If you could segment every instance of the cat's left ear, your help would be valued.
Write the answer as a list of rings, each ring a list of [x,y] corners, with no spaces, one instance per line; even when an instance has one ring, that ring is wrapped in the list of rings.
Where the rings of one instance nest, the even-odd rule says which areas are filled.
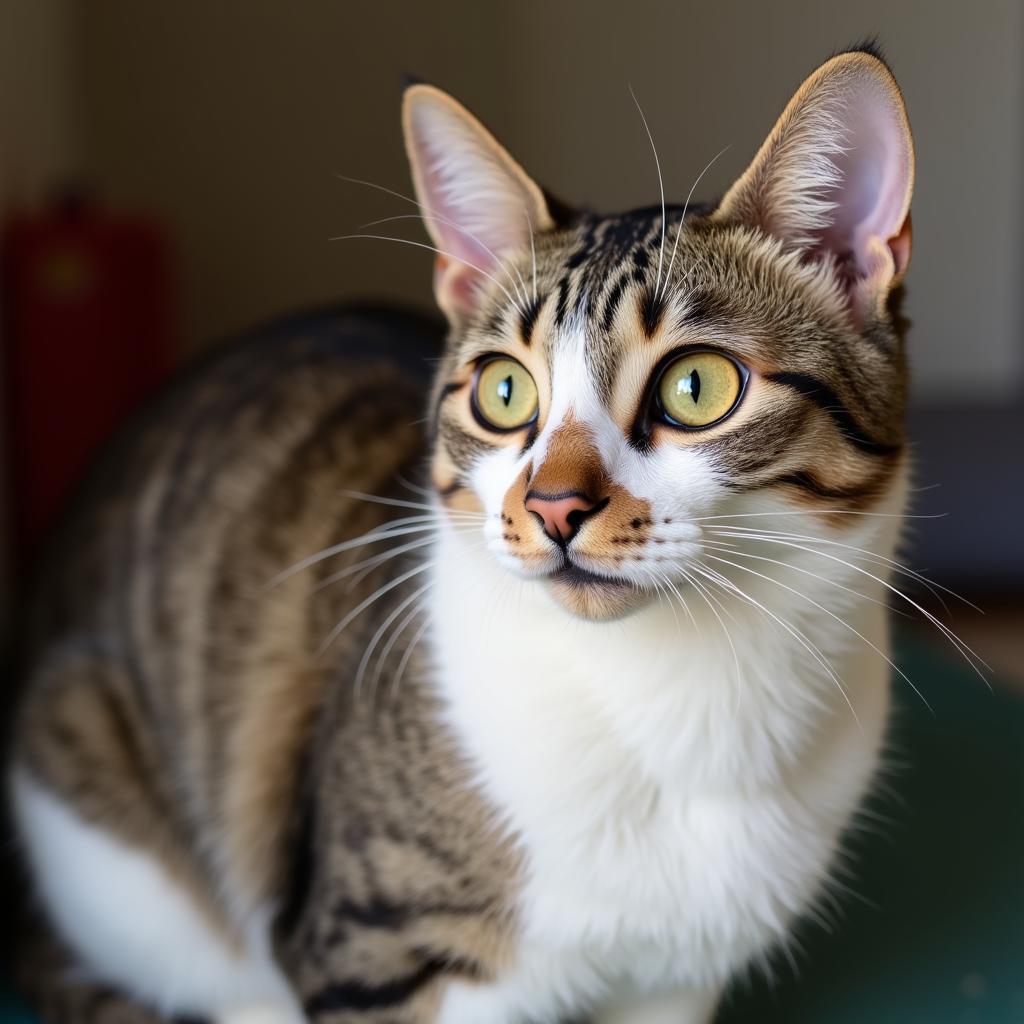
[[[554,225],[542,192],[484,126],[450,96],[431,85],[415,84],[406,89],[403,106],[405,142],[416,190],[428,232],[441,255],[437,257],[434,282],[437,301],[452,323],[462,322],[476,309],[483,288],[493,279],[511,289],[503,264],[506,257],[530,251],[531,234],[548,230]]]
[[[882,308],[890,289],[902,279],[910,260],[911,232],[909,211],[914,177],[914,152],[909,123],[899,87],[885,63],[871,52],[853,51],[833,57],[814,72],[797,91],[745,173],[726,194],[714,216],[718,221],[746,223],[760,228],[808,256],[829,255],[837,261],[846,287],[854,319],[860,326]]]

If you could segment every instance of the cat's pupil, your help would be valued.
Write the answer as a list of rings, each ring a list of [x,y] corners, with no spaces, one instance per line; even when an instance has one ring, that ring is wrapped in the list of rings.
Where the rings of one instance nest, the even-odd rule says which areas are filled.
[[[698,404],[701,388],[701,382],[699,372],[694,368],[689,375],[682,380],[682,390],[691,396],[695,405]]]
[[[513,377],[510,375],[498,383],[498,395],[503,400],[506,407],[510,404],[513,390]]]

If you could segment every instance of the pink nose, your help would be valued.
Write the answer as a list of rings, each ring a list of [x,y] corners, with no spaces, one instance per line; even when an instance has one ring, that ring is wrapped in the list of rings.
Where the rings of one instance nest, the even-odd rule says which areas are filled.
[[[598,505],[579,492],[573,492],[554,495],[548,495],[530,490],[525,499],[525,508],[539,518],[547,535],[558,544],[563,545],[570,541],[589,514],[593,512]]]

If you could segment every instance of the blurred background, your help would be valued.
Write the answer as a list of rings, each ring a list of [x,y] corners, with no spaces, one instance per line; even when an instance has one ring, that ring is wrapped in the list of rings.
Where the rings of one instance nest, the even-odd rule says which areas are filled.
[[[429,308],[432,260],[422,249],[371,241],[328,241],[377,218],[412,212],[402,200],[341,177],[359,178],[405,193],[410,189],[398,125],[402,74],[412,73],[449,89],[485,120],[539,182],[570,201],[613,210],[656,202],[657,180],[646,137],[628,91],[632,84],[656,140],[670,200],[681,201],[711,156],[729,146],[702,181],[697,197],[714,198],[741,172],[803,76],[835,50],[876,34],[905,92],[918,152],[913,257],[908,296],[917,490],[904,554],[908,564],[977,601],[986,616],[954,604],[949,623],[991,662],[997,695],[1024,694],[1024,298],[1024,7],[1019,0],[847,0],[559,2],[386,2],[209,0],[0,0],[0,213],[3,229],[3,449],[0,592],[6,611],[16,610],[33,547],[102,438],[175,367],[210,346],[270,319],[356,299],[385,299]],[[957,960],[951,985],[976,1009],[987,982]],[[934,744],[934,771],[958,765],[959,739]],[[941,845],[958,826],[939,799],[932,824]],[[426,240],[415,219],[386,224],[383,233]],[[998,1019],[1024,1020],[1024,989],[1017,987],[1013,1015]],[[869,1020],[937,1021],[939,1016],[873,1016]],[[928,629],[920,642],[939,647],[938,632]],[[1018,731],[1000,749],[1020,752]],[[961,791],[965,816],[976,795]]]
[[[991,621],[1014,619],[1024,568],[1019,525],[1024,475],[1024,200],[1024,5],[1015,0],[828,3],[566,2],[302,3],[183,0],[169,5],[112,0],[0,0],[0,202],[5,226],[4,263],[8,536],[19,555],[30,547],[98,439],[174,365],[212,344],[272,317],[350,299],[387,299],[430,306],[431,257],[420,249],[372,241],[328,241],[375,218],[412,212],[401,200],[338,177],[355,177],[408,193],[398,116],[402,73],[414,73],[453,91],[488,123],[534,176],[557,194],[606,210],[656,201],[655,168],[627,86],[632,85],[652,126],[670,197],[680,201],[707,160],[728,145],[697,190],[705,199],[718,195],[745,165],[802,77],[834,50],[876,33],[905,91],[916,141],[915,250],[909,289],[914,404],[911,423],[917,454],[916,512],[945,518],[915,520],[908,539],[911,564],[984,603]],[[981,642],[1024,683],[1023,630],[1012,629],[1010,650],[997,634]],[[388,223],[382,233],[425,239],[416,221]],[[11,602],[11,544],[6,545],[3,593]],[[971,619],[963,628],[993,631]]]

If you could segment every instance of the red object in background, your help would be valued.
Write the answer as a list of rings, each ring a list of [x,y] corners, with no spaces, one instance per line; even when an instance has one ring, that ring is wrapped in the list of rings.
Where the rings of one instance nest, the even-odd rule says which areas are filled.
[[[15,217],[6,226],[3,243],[4,356],[8,412],[9,482],[15,561],[23,568],[104,440],[165,376],[170,364],[170,291],[167,247],[159,229],[146,221],[116,217],[86,208],[33,217]]]

